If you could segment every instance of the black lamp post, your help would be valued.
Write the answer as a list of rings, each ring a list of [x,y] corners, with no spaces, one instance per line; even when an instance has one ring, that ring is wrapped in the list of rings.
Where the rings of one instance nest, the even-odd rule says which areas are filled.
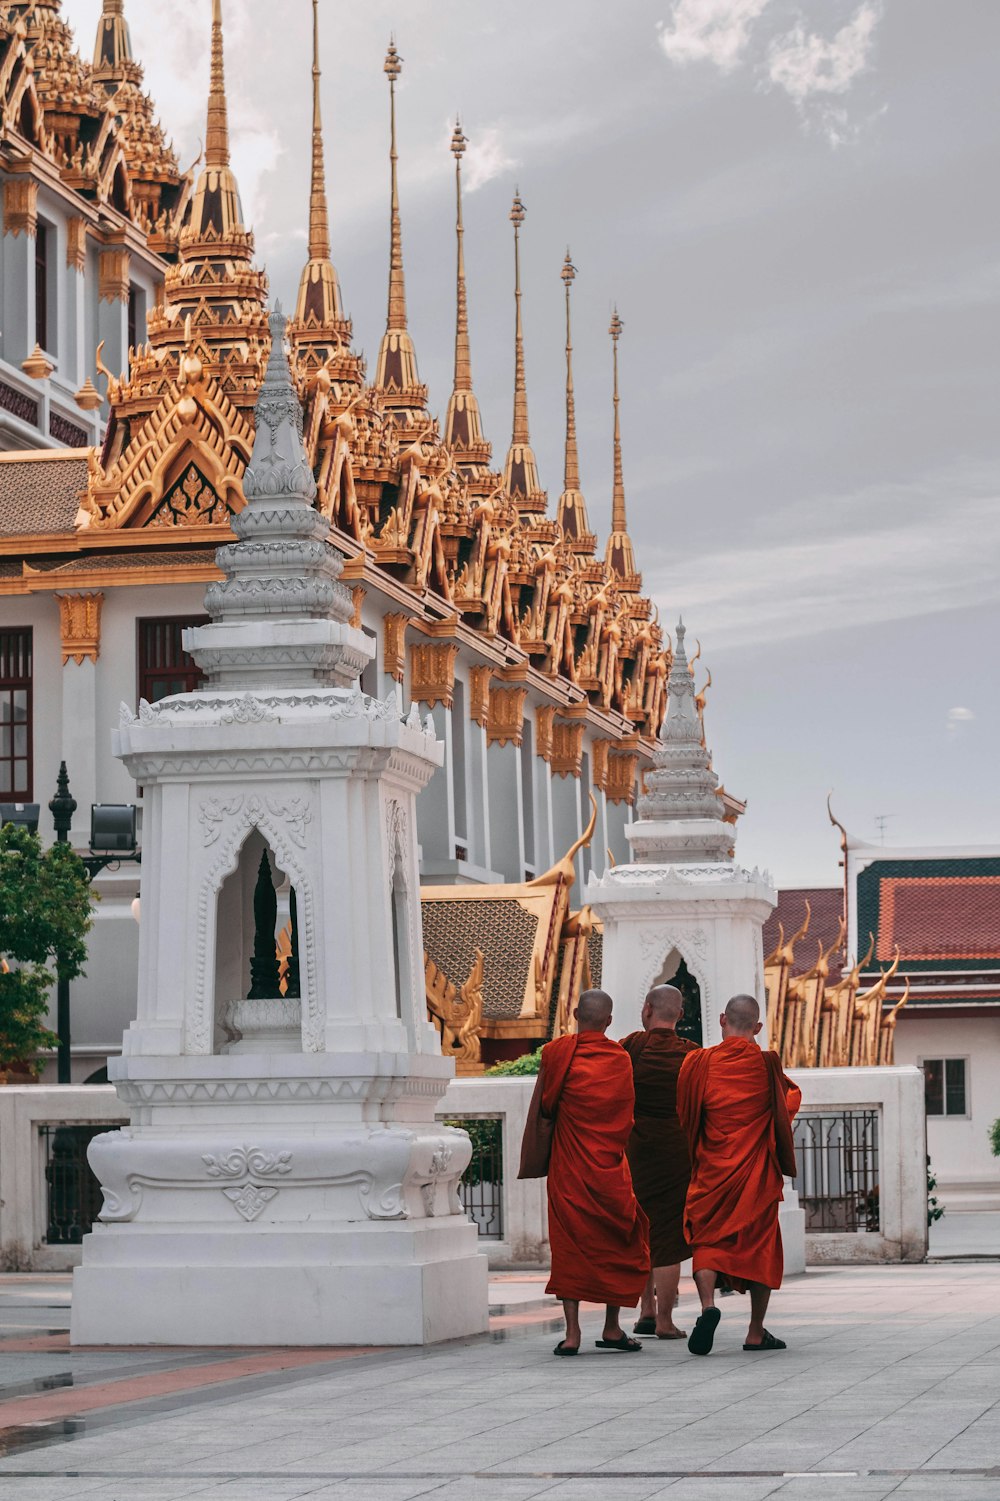
[[[70,1027],[70,982],[60,974],[57,981],[58,1084],[71,1084]],[[70,793],[66,763],[62,761],[58,773],[56,794],[48,805],[52,815],[57,842],[68,843],[73,816],[77,808],[77,803]],[[57,954],[57,965],[61,962]]]

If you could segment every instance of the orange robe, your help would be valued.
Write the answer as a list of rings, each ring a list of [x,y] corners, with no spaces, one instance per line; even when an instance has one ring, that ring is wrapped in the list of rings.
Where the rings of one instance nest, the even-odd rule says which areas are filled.
[[[546,1291],[563,1300],[581,1300],[631,1308],[639,1301],[650,1268],[647,1219],[635,1198],[625,1151],[633,1124],[634,1093],[630,1060],[619,1044],[596,1031],[561,1037],[547,1044],[542,1053],[542,1111],[556,1117],[547,1183],[551,1274]]]
[[[685,1232],[693,1250],[693,1270],[710,1269],[725,1275],[736,1290],[744,1292],[751,1281],[776,1290],[782,1282],[783,1258],[777,1208],[782,1200],[783,1177],[778,1158],[776,1130],[788,1140],[791,1120],[801,1103],[801,1091],[780,1072],[780,1088],[775,1095],[771,1072],[755,1040],[732,1036],[716,1046],[689,1055],[681,1070],[678,1086],[678,1113],[691,1147],[692,1175],[685,1206]]]
[[[635,1194],[650,1223],[651,1264],[656,1268],[678,1264],[690,1255],[683,1228],[685,1199],[690,1177],[690,1159],[687,1139],[676,1114],[677,1079],[684,1059],[699,1046],[668,1028],[655,1028],[627,1035],[620,1043],[632,1060],[635,1091],[635,1125],[627,1148]]]

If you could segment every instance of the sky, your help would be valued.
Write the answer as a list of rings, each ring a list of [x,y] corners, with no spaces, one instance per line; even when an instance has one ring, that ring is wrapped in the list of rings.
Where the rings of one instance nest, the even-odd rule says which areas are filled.
[[[528,212],[521,239],[531,434],[552,507],[562,487],[564,337],[561,263],[568,245],[574,259],[574,367],[583,488],[599,539],[608,533],[612,476],[610,314],[616,302],[626,328],[620,346],[625,480],[629,522],[646,588],[669,626],[681,613],[709,671],[708,739],[726,789],[749,802],[736,847],[742,863],[767,867],[782,886],[838,883],[837,844],[826,818],[826,794],[854,837],[889,844],[999,844],[1000,442],[997,419],[1000,336],[1000,113],[995,106],[1000,7],[996,0],[511,0],[366,0],[363,5],[320,0],[323,103],[334,259],[358,345],[373,364],[384,322],[388,255],[388,90],[381,66],[391,32],[405,64],[398,92],[400,189],[410,325],[433,408],[443,415],[450,387],[454,323],[454,176],[448,141],[457,111],[467,136],[465,225],[474,379],[497,460],[509,443],[513,370],[511,197],[518,186]],[[311,4],[302,0],[224,0],[233,162],[273,292],[290,305],[305,254],[309,165]],[[210,0],[125,0],[134,46],[161,117],[185,168],[201,149],[208,70]],[[62,0],[83,52],[91,49],[101,0]]]

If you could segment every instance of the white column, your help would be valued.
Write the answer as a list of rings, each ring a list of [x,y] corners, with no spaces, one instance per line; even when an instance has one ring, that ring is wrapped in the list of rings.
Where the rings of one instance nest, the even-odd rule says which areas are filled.
[[[64,663],[62,670],[62,708],[63,712],[62,757],[66,762],[72,794],[78,804],[70,837],[75,846],[87,846],[90,839],[91,805],[97,801],[97,765],[96,681],[97,663],[92,657],[85,657],[79,664],[71,658]]]

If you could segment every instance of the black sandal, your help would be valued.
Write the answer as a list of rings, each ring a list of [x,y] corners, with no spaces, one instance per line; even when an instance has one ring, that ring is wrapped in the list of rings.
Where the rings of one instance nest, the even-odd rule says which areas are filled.
[[[579,1353],[579,1347],[565,1347],[565,1340],[561,1340],[553,1350],[554,1355],[560,1357],[576,1357]]]
[[[743,1350],[749,1352],[781,1350],[787,1349],[786,1343],[772,1335],[766,1328],[763,1334],[763,1338],[760,1344],[754,1344],[744,1343]]]
[[[628,1353],[634,1353],[642,1351],[643,1347],[640,1342],[623,1333],[619,1339],[615,1340],[599,1339],[595,1341],[596,1348]]]
[[[688,1340],[688,1348],[690,1353],[701,1356],[710,1354],[713,1346],[715,1333],[721,1318],[720,1311],[713,1306],[704,1310],[698,1318],[690,1336]]]
[[[656,1332],[656,1322],[655,1317],[640,1317],[633,1326],[633,1334],[643,1336],[653,1336]]]

